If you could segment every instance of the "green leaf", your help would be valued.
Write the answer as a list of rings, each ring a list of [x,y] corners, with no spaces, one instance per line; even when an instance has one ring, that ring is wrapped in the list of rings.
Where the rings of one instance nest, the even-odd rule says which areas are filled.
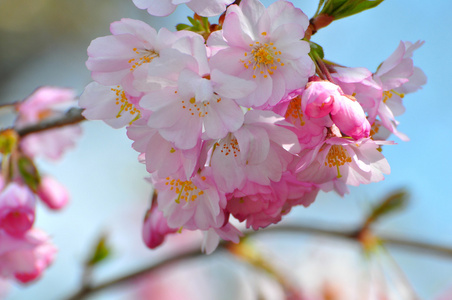
[[[409,197],[408,193],[404,190],[399,190],[394,192],[387,197],[382,201],[375,207],[374,207],[366,221],[367,225],[368,225],[389,214],[400,210],[404,208],[408,201]]]
[[[316,56],[321,58],[322,60],[324,57],[324,52],[322,47],[316,43],[309,41],[310,45],[310,53],[313,54],[311,53],[315,52]]]
[[[327,0],[322,8],[319,13],[316,13],[316,16],[321,14],[325,14],[331,16],[336,20],[350,16],[372,8],[377,6],[385,0]],[[321,3],[325,1],[324,0],[319,2]]]
[[[181,24],[177,24],[176,27],[177,31],[186,30],[188,30],[192,27],[186,24],[180,23]]]
[[[93,266],[104,260],[111,255],[111,251],[107,243],[107,237],[106,235],[102,235],[97,242],[95,247],[92,252],[90,259],[88,260],[88,264],[89,266]]]
[[[17,163],[19,172],[21,176],[25,183],[32,191],[37,192],[41,179],[40,175],[36,167],[31,159],[25,156],[21,156],[18,160]]]

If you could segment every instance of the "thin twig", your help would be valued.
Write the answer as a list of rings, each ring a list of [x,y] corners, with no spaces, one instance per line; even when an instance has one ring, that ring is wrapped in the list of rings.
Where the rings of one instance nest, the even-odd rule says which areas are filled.
[[[95,286],[87,286],[83,288],[78,292],[72,296],[67,299],[69,300],[82,299],[87,296],[105,289],[131,281],[156,270],[182,260],[195,258],[204,254],[198,250],[191,250],[191,251],[175,256],[133,272],[109,281],[100,284]],[[250,231],[245,234],[245,238],[255,234],[266,233],[282,233],[280,232],[322,235],[355,241],[358,241],[360,230],[339,230],[322,227],[317,227],[306,225],[278,225],[258,231]],[[386,245],[397,247],[408,248],[424,253],[438,255],[443,257],[452,258],[452,248],[416,241],[405,239],[386,236],[378,236]],[[223,249],[227,248],[232,244],[229,242],[222,242],[218,247]]]
[[[80,122],[86,120],[81,114],[84,109],[78,108],[72,108],[66,112],[66,114],[58,118],[48,120],[35,124],[30,125],[22,128],[16,129],[15,130],[20,137],[23,137],[29,134],[35,133],[47,130],[65,126],[75,124]]]

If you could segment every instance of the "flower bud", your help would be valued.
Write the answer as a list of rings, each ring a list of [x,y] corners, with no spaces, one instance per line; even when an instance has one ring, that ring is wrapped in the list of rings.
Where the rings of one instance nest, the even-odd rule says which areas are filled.
[[[41,178],[41,181],[38,187],[37,194],[40,198],[49,208],[54,210],[58,210],[64,207],[68,203],[69,199],[69,194],[66,188],[52,177],[46,176]]]

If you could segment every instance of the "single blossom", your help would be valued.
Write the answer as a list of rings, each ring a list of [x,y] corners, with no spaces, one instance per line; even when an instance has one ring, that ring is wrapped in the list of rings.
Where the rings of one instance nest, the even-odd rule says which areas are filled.
[[[295,8],[290,2],[280,0],[265,8],[262,3],[257,0],[242,0],[239,6],[233,5],[228,8],[222,31],[214,32],[208,40],[208,45],[223,49],[217,52],[211,59],[212,66],[221,70],[226,73],[256,82],[257,88],[250,95],[236,99],[239,104],[246,107],[261,107],[274,106],[288,93],[306,84],[309,76],[314,75],[314,65],[308,54],[310,50],[309,44],[302,40],[309,23],[307,16],[299,9]]]
[[[100,37],[92,41],[88,49],[88,59],[86,64],[91,73],[92,78],[97,82],[106,86],[115,86],[120,85],[130,94],[137,97],[139,93],[133,88],[134,72],[141,68],[146,68],[165,51],[170,48],[173,43],[182,36],[186,34],[186,31],[173,33],[165,28],[160,29],[158,32],[153,28],[142,21],[125,18],[111,24],[110,29],[112,35]]]
[[[378,107],[377,113],[382,125],[401,139],[405,141],[410,140],[407,136],[397,130],[398,121],[394,118],[402,113],[406,110],[403,106],[402,101],[406,93],[410,93],[418,90],[425,84],[427,80],[425,75],[422,70],[414,66],[412,56],[414,51],[425,43],[418,40],[416,43],[406,42],[400,42],[398,47],[391,56],[382,63],[373,77],[376,82],[380,85],[383,91],[382,97]]]
[[[200,174],[195,174],[192,178],[187,178],[183,175],[158,179],[154,183],[155,188],[159,191],[157,200],[159,208],[163,213],[168,222],[168,226],[172,228],[178,228],[182,227],[189,230],[207,230],[210,228],[218,228],[224,226],[225,218],[224,208],[226,205],[226,199],[225,194],[219,191],[212,177],[212,170],[209,168],[204,168]]]
[[[339,137],[332,137],[325,140],[325,143],[313,150],[304,150],[299,154],[300,158],[298,162],[297,177],[300,181],[307,181],[322,185],[322,189],[328,191],[333,189],[342,195],[348,191],[346,185],[357,186],[361,184],[367,184],[380,181],[384,179],[384,174],[390,174],[390,168],[388,162],[378,149],[381,144],[392,144],[388,142],[375,141],[368,138],[362,139],[356,141]]]
[[[241,128],[225,137],[216,143],[212,153],[210,162],[215,180],[221,190],[229,193],[237,189],[241,189],[246,182],[249,181],[264,185],[269,185],[271,181],[279,181],[283,172],[286,171],[288,164],[292,161],[294,154],[300,151],[300,147],[296,135],[284,126],[290,127],[290,124],[284,122],[284,118],[270,111],[251,110],[246,113],[244,124]]]

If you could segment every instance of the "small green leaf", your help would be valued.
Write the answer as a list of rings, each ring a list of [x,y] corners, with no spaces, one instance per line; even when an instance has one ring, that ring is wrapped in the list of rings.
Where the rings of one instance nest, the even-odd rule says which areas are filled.
[[[177,24],[176,27],[177,31],[186,30],[188,30],[192,27],[186,24],[180,23],[181,24]]]
[[[90,266],[93,266],[104,260],[111,255],[111,251],[107,243],[107,237],[106,235],[102,235],[99,239],[95,247],[92,252],[91,258],[89,259],[87,264]]]
[[[17,163],[19,172],[21,176],[25,183],[32,191],[37,192],[41,179],[40,175],[36,167],[31,159],[25,156],[21,156],[18,160]]]
[[[366,224],[369,225],[374,222],[390,213],[398,211],[404,208],[406,205],[409,197],[407,192],[404,190],[398,190],[391,194],[377,205],[378,206],[374,207],[367,219]]]
[[[320,5],[325,2],[323,7],[315,16],[319,15],[324,14],[334,17],[334,20],[336,20],[350,16],[372,8],[377,6],[385,0],[328,0],[326,1],[320,1]]]
[[[322,60],[324,57],[324,52],[322,47],[316,43],[309,41],[310,45],[310,53],[314,52],[317,54],[314,56],[320,57]]]

